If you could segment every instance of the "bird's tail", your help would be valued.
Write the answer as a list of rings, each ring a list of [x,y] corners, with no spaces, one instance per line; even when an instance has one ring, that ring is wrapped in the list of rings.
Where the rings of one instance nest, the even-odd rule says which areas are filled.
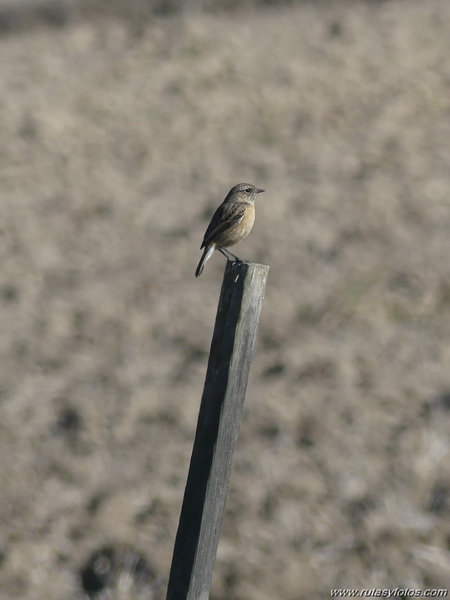
[[[202,256],[197,267],[195,274],[196,277],[200,276],[204,269],[205,264],[210,257],[211,257],[214,252],[215,248],[215,244],[211,244],[205,248]]]

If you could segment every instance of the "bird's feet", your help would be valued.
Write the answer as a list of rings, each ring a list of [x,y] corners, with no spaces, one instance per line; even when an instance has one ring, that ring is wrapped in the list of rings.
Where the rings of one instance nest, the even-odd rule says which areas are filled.
[[[251,261],[245,260],[247,259],[242,259],[238,257],[236,257],[232,259],[232,261],[233,263],[246,264],[246,265],[251,264]]]
[[[230,261],[234,263],[235,262],[245,264],[249,264],[249,261],[240,258],[232,253],[227,249],[225,248],[219,247],[218,250]]]

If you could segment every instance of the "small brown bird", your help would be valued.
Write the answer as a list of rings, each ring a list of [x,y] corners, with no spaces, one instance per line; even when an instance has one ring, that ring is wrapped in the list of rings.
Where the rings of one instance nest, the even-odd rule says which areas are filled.
[[[202,273],[206,262],[212,255],[216,249],[226,256],[229,261],[243,261],[226,249],[236,244],[245,238],[250,232],[253,226],[255,218],[255,201],[258,194],[265,191],[247,183],[241,183],[234,186],[214,214],[204,236],[200,249],[205,248],[195,273],[196,278]]]

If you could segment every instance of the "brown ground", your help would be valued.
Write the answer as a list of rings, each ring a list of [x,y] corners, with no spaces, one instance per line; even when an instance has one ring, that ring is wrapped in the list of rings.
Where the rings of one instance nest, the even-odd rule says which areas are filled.
[[[143,553],[159,579],[167,577],[192,444],[224,262],[222,255],[213,256],[200,280],[193,277],[208,216],[234,183],[247,180],[268,190],[258,201],[256,227],[239,249],[241,256],[271,265],[269,281],[213,583],[213,600],[299,600],[327,598],[332,587],[445,587],[450,580],[450,7],[448,0],[393,2],[367,5],[304,6],[284,11],[151,22],[139,32],[118,21],[78,22],[61,29],[45,27],[0,38],[0,150],[1,238],[0,304],[2,313],[0,475],[1,545],[0,600],[82,599],[78,571],[94,549],[130,545]],[[144,598],[123,584],[107,598]],[[164,583],[154,598],[164,597]]]

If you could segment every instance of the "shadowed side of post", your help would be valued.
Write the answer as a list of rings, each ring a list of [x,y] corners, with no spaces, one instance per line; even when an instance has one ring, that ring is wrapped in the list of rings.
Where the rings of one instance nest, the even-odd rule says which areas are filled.
[[[265,265],[227,262],[219,302],[194,444],[174,550],[166,600],[204,600],[208,599],[230,478],[234,453],[236,447],[250,368],[269,267]]]

